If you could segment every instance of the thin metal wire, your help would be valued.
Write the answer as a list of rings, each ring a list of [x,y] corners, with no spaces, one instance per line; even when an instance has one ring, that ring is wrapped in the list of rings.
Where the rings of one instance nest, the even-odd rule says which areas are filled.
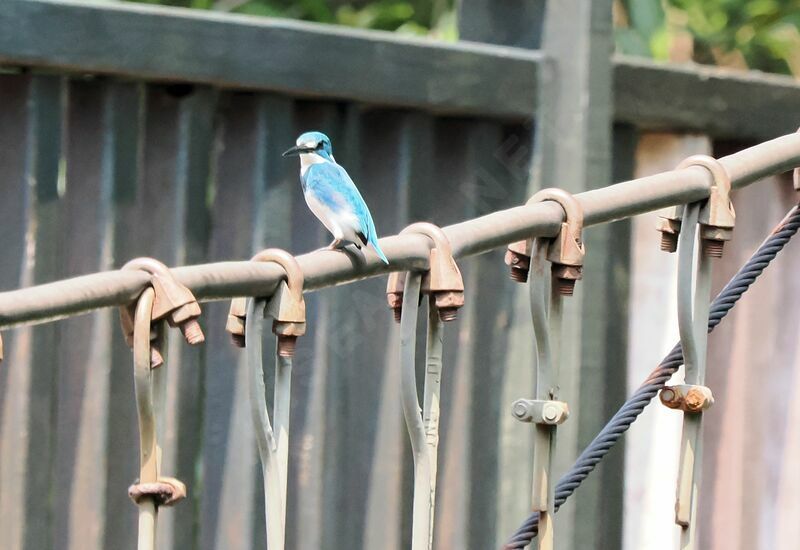
[[[555,502],[557,509],[567,500],[599,463],[683,363],[683,353],[679,342],[619,410],[581,454],[567,474],[562,477],[556,488]],[[708,332],[713,330],[800,228],[800,211],[796,205],[789,212],[716,297],[711,305],[708,323]],[[504,546],[505,550],[520,549],[526,547],[538,533],[538,513],[530,515]]]

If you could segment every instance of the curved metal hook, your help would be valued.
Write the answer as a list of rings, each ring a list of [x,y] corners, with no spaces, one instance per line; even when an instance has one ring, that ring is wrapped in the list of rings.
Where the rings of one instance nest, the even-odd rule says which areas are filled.
[[[456,319],[458,309],[464,305],[464,284],[459,268],[452,254],[452,248],[446,234],[436,225],[426,222],[419,222],[410,225],[402,230],[400,234],[418,233],[426,236],[432,240],[434,245],[430,252],[429,271],[422,283],[422,291],[433,295],[435,305],[442,321],[451,321]],[[387,288],[387,295],[390,301],[390,306],[397,311],[399,300],[392,300],[393,296],[398,298],[400,281],[399,276],[390,276]]]
[[[295,257],[283,249],[272,248],[261,251],[252,257],[251,261],[276,263],[281,266],[286,274],[286,280],[281,282],[273,295],[268,301],[265,309],[273,318],[273,331],[279,338],[278,351],[281,356],[290,357],[294,355],[296,338],[305,333],[305,305],[303,293],[304,275]],[[246,307],[246,298],[237,298],[232,300],[226,325],[226,329],[231,335],[234,344],[239,347],[245,347],[246,340],[245,335],[247,318]]]
[[[130,260],[120,270],[138,270],[148,272],[151,276],[151,285],[155,292],[155,299],[152,309],[152,320],[158,320],[165,317],[171,327],[179,327],[186,341],[191,345],[201,344],[204,340],[204,335],[197,319],[201,316],[201,308],[190,290],[176,280],[167,266],[158,260],[146,257]],[[132,330],[131,308],[122,307],[120,311],[122,323],[126,341],[130,341]]]
[[[558,285],[557,290],[563,295],[572,295],[576,281],[582,279],[582,270],[585,248],[582,237],[584,222],[584,216],[582,207],[577,199],[565,190],[556,188],[545,188],[533,195],[526,203],[527,205],[545,201],[552,201],[558,203],[564,212],[565,218],[556,237],[549,240],[547,259],[553,263],[553,271]],[[531,239],[509,244],[504,262],[509,266],[512,280],[522,283],[528,280],[533,244]]]
[[[584,216],[583,209],[580,203],[571,193],[559,188],[545,188],[534,194],[525,204],[528,205],[544,201],[553,201],[558,203],[564,211],[566,217],[564,222],[570,225],[573,234],[580,240],[582,233]]]
[[[724,249],[724,242],[732,238],[732,233],[735,223],[735,212],[731,199],[731,179],[726,169],[718,160],[706,155],[693,155],[681,162],[676,169],[683,169],[695,166],[701,166],[710,172],[712,176],[712,183],[709,193],[709,197],[700,210],[698,220],[702,225],[701,238],[703,242],[704,254],[713,257],[721,257]]]
[[[287,277],[286,282],[290,291],[298,302],[303,301],[304,274],[299,264],[294,256],[285,250],[276,248],[270,248],[262,251],[253,256],[250,261],[259,262],[273,262],[279,264],[285,272]]]
[[[157,400],[156,394],[160,393],[163,374],[154,371],[151,365],[151,321],[156,292],[153,288],[146,288],[136,303],[132,331],[132,341],[134,365],[134,382],[139,430],[140,464],[139,480],[129,488],[128,493],[139,509],[139,548],[151,550],[155,547],[155,532],[158,507],[171,505],[186,497],[186,486],[177,479],[160,476],[160,449],[157,436],[157,414],[163,414],[163,402]]]

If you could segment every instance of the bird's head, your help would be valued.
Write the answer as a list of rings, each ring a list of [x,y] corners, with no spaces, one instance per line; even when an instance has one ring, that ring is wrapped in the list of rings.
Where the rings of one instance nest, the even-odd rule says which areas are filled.
[[[296,145],[283,153],[283,157],[307,154],[316,154],[328,160],[333,160],[331,140],[325,134],[315,131],[302,133],[296,140]]]

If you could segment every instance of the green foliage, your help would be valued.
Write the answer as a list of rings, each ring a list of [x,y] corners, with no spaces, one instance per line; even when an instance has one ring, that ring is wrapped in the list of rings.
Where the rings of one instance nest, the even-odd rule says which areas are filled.
[[[456,33],[454,0],[284,0],[134,0],[150,3],[202,9],[209,9],[262,16],[279,17],[364,28],[398,32],[417,35],[432,35],[442,39],[456,40]]]
[[[676,58],[676,50],[689,50],[688,55],[697,62],[743,67],[800,76],[800,0],[615,0],[616,48],[622,53],[665,60]],[[427,35],[446,40],[457,40],[455,0],[133,0],[145,2],[275,17],[280,17],[419,35]]]
[[[771,72],[800,75],[800,0],[622,0],[616,5],[620,14],[616,36],[618,49],[624,53],[669,60],[672,46],[680,36],[691,37],[692,57],[696,62],[746,67]]]

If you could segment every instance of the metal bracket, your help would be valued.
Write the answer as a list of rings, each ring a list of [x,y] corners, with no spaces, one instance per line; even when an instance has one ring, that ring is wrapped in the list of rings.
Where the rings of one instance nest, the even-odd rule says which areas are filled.
[[[565,219],[557,236],[549,241],[547,258],[552,264],[553,275],[556,281],[558,292],[563,295],[572,295],[576,281],[582,279],[582,270],[585,248],[582,237],[583,223],[583,209],[575,197],[566,191],[556,188],[541,189],[525,203],[528,205],[544,201],[553,201],[558,203],[565,212]],[[511,278],[517,282],[525,282],[528,278],[532,246],[532,238],[509,245],[504,261],[509,265]]]
[[[197,319],[201,316],[201,308],[190,290],[175,279],[167,266],[156,259],[143,257],[129,261],[120,269],[144,271],[151,275],[151,286],[155,293],[154,303],[150,321],[166,320],[171,327],[179,327],[187,343],[194,345],[204,342],[204,335]],[[121,326],[126,343],[129,347],[133,347],[134,315],[136,306],[135,302],[119,308]],[[159,327],[151,325],[151,367],[155,368],[163,364],[164,360],[158,345]]]
[[[687,413],[697,413],[702,412],[710,408],[714,403],[714,399],[710,388],[700,385],[685,384],[683,385],[674,385],[668,386],[661,390],[659,397],[662,404],[671,409],[681,410]]]
[[[433,224],[425,222],[421,222],[408,225],[400,234],[416,233],[425,235],[433,241],[434,246],[430,251],[429,270],[424,276],[422,282],[422,292],[430,294],[433,298],[433,302],[442,321],[447,322],[457,319],[457,310],[464,305],[464,286],[462,277],[459,269],[452,254],[452,249],[446,235],[440,228]],[[398,272],[390,274],[387,286],[387,299],[390,307],[394,312],[395,319],[399,321],[402,311],[403,286],[405,282],[405,273]]]
[[[158,439],[157,416],[164,414],[164,387],[166,374],[161,370],[154,370],[151,364],[152,350],[152,328],[157,290],[148,286],[139,297],[134,307],[132,325],[132,340],[134,371],[134,381],[139,431],[139,449],[140,461],[138,481],[128,489],[129,495],[137,505],[139,512],[139,548],[155,548],[156,522],[159,506],[172,505],[186,496],[186,486],[176,479],[161,476],[161,449]],[[162,313],[160,318],[169,313]]]
[[[724,243],[732,238],[733,229],[735,225],[735,211],[730,197],[731,189],[731,179],[725,168],[718,160],[706,155],[693,155],[680,163],[677,169],[687,168],[693,166],[701,166],[705,168],[711,173],[713,180],[708,199],[701,209],[699,216],[701,227],[700,237],[703,244],[703,253],[708,256],[718,258],[723,256]]]
[[[512,414],[518,421],[551,426],[559,425],[566,421],[569,416],[569,408],[567,402],[548,400],[537,400],[519,399],[512,404]]]
[[[289,253],[281,249],[271,248],[260,252],[251,258],[251,261],[278,263],[286,272],[286,280],[281,281],[277,289],[267,302],[264,312],[273,318],[273,332],[278,338],[278,354],[284,357],[290,357],[294,355],[297,337],[305,334],[306,324],[305,304],[303,295],[304,275],[296,259]],[[245,338],[247,311],[247,298],[242,297],[232,300],[226,325],[226,329],[231,335],[234,344],[239,347],[245,347]]]
[[[153,500],[157,506],[171,506],[182,500],[186,497],[187,491],[185,484],[176,478],[166,477],[160,476],[156,482],[144,483],[137,482],[129,487],[128,494],[132,501],[138,505],[148,498]]]

